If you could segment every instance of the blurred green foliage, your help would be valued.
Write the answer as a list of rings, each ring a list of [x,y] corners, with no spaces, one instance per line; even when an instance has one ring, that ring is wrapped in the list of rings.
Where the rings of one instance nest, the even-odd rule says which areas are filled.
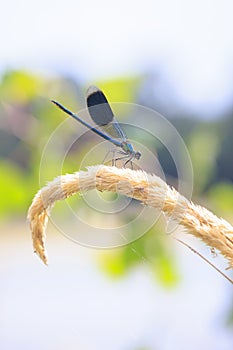
[[[93,138],[90,131],[83,135],[78,142],[73,143],[61,166],[60,154],[65,152],[66,146],[71,136],[76,134],[76,130],[68,129],[61,134],[59,141],[54,147],[50,146],[50,152],[43,161],[43,151],[52,134],[60,124],[65,121],[66,117],[50,103],[50,99],[57,99],[75,111],[84,107],[83,87],[70,77],[54,77],[50,79],[21,71],[10,71],[1,77],[0,86],[0,169],[1,176],[0,189],[1,198],[0,207],[0,215],[2,219],[9,217],[26,217],[27,209],[36,191],[48,181],[62,173],[78,171],[82,158],[89,150],[89,144]],[[218,214],[232,221],[233,205],[233,170],[232,151],[233,147],[232,128],[232,115],[228,114],[217,121],[203,121],[185,116],[172,117],[170,120],[184,139],[191,155],[194,171],[194,195],[203,201]],[[103,254],[102,267],[113,276],[121,276],[129,269],[144,261],[149,263],[155,276],[167,286],[172,285],[179,279],[174,258],[169,247],[164,238],[163,229],[158,225],[149,230],[144,236],[123,248],[112,250]],[[94,83],[104,89],[111,101],[138,102],[137,97],[142,86],[143,77],[124,77],[114,80]],[[162,166],[166,172],[175,177],[173,166],[168,158],[159,157]],[[90,166],[94,160],[90,154]],[[158,156],[164,150],[158,149]],[[131,226],[132,231],[139,228]]]
[[[6,103],[10,103],[22,105],[26,105],[36,98],[34,96],[39,96],[39,92],[41,89],[43,84],[43,80],[37,76],[30,74],[26,72],[18,71],[13,72],[8,72],[3,76],[0,87],[0,91],[1,101]]]
[[[108,251],[102,254],[100,264],[105,272],[114,277],[122,276],[127,273],[128,269],[131,269],[143,262],[145,266],[150,266],[152,274],[165,286],[169,287],[174,285],[179,279],[174,256],[171,247],[166,243],[169,237],[164,235],[164,231],[161,224],[157,223],[156,226],[147,231],[142,237],[123,247],[116,249],[113,251]],[[141,230],[138,226],[131,229],[134,230]]]

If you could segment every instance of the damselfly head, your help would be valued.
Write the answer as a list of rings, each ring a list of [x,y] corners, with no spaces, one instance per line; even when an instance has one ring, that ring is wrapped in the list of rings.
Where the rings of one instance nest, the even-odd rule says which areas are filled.
[[[137,151],[136,153],[135,151],[135,157],[138,161],[140,159],[141,155],[141,153]]]

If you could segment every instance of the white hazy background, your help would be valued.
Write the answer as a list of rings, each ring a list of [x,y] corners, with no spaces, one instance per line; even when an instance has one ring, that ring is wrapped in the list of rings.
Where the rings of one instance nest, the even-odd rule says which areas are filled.
[[[6,237],[7,227],[2,231],[1,238],[0,297],[0,350],[42,349],[46,350],[75,349],[89,350],[190,349],[233,350],[233,332],[224,325],[227,311],[232,305],[232,290],[230,284],[196,256],[182,247],[177,247],[183,280],[176,289],[168,291],[157,285],[143,266],[125,278],[113,282],[101,274],[89,249],[80,247],[60,236],[58,232],[48,241],[51,267],[46,269],[33,255],[28,228],[26,224],[20,232],[17,228]],[[69,73],[84,83],[127,75],[135,75],[158,70],[162,72],[165,86],[171,86],[180,104],[209,118],[217,115],[231,106],[233,93],[233,23],[232,19],[233,2],[216,0],[176,1],[113,1],[44,1],[8,1],[1,4],[0,19],[0,72],[10,69],[24,69],[50,76]],[[53,228],[49,227],[48,236]]]
[[[85,81],[91,81],[122,75],[139,74],[148,70],[160,68],[175,91],[178,99],[184,104],[195,110],[208,112],[214,115],[231,104],[233,93],[233,23],[232,19],[233,3],[229,0],[163,1],[148,0],[140,1],[125,1],[84,0],[50,1],[42,0],[33,2],[24,0],[18,1],[9,0],[1,5],[0,20],[0,70],[21,67],[50,74],[65,73],[70,73]]]

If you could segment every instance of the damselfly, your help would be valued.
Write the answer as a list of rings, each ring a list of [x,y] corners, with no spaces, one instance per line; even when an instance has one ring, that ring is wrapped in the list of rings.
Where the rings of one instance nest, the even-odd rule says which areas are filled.
[[[103,92],[98,88],[94,86],[90,86],[87,91],[87,105],[89,113],[92,119],[95,123],[101,130],[94,127],[66,108],[58,102],[51,100],[56,105],[63,111],[97,134],[106,140],[110,141],[113,144],[122,149],[119,152],[122,156],[115,160],[126,159],[124,166],[128,163],[135,159],[140,159],[141,153],[134,150],[132,145],[127,139],[127,137],[120,125],[115,118],[112,110]]]

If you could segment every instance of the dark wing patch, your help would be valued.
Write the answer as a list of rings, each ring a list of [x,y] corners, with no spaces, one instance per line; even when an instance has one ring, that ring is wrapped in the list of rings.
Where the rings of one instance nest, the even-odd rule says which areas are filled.
[[[127,137],[119,124],[115,118],[112,110],[104,94],[98,87],[94,86],[90,86],[87,91],[87,104],[89,113],[92,119],[95,123],[97,125],[106,133],[115,139],[119,139],[126,142]]]
[[[112,122],[114,117],[113,112],[105,96],[102,91],[97,88],[94,91],[88,95],[87,96],[87,104],[90,115],[95,124],[100,126],[104,126]]]

